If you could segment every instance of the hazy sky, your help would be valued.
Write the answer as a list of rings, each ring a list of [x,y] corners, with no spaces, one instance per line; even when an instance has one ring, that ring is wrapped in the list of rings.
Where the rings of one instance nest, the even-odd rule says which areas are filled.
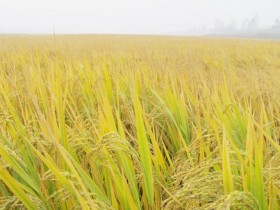
[[[257,15],[259,20],[259,27],[268,27],[272,25],[276,18],[280,17],[280,0],[0,0],[0,33],[54,33],[89,33],[123,33],[158,34],[185,31],[188,29],[197,27],[214,28],[217,18],[226,24],[234,22],[240,26],[245,19],[249,19]]]

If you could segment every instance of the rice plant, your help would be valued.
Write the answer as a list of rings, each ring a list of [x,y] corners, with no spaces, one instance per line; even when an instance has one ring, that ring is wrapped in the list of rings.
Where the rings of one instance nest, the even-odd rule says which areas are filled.
[[[125,209],[266,209],[275,210],[280,209],[280,43],[276,41],[267,41],[227,39],[129,36],[95,36],[39,36],[0,37],[0,209]]]

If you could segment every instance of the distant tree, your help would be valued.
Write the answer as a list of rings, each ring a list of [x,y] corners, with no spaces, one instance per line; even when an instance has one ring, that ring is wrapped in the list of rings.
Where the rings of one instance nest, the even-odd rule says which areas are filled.
[[[216,30],[220,31],[225,29],[225,24],[219,19],[217,19],[215,23],[215,30]]]
[[[238,28],[236,23],[235,22],[231,22],[231,23],[226,26],[228,27],[226,27],[228,31],[236,31],[237,29]]]
[[[259,21],[259,17],[260,16],[256,15],[250,20],[249,21],[247,27],[248,30],[254,30],[258,28]]]
[[[278,17],[275,21],[273,26],[271,27],[273,28],[280,29],[280,21]]]
[[[249,19],[248,18],[242,21],[241,29],[243,30],[246,30],[248,26]]]

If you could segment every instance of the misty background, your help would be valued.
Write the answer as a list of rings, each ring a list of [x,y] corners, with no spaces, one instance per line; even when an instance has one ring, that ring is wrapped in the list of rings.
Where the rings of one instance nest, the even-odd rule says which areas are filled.
[[[148,34],[171,35],[197,35],[228,36],[280,38],[280,0],[234,0],[229,1],[221,0],[117,0],[50,0],[46,1],[42,0],[0,0],[0,34],[110,34]]]

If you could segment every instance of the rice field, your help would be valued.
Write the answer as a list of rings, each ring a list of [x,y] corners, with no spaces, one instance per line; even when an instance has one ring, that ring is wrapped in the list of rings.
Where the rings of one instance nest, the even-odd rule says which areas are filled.
[[[280,209],[280,42],[255,40],[142,36],[109,36],[102,35],[64,36],[0,36],[0,209],[29,209],[33,210],[72,209],[119,209],[123,210],[152,209],[188,209],[201,210],[224,209],[265,209],[276,210]]]

